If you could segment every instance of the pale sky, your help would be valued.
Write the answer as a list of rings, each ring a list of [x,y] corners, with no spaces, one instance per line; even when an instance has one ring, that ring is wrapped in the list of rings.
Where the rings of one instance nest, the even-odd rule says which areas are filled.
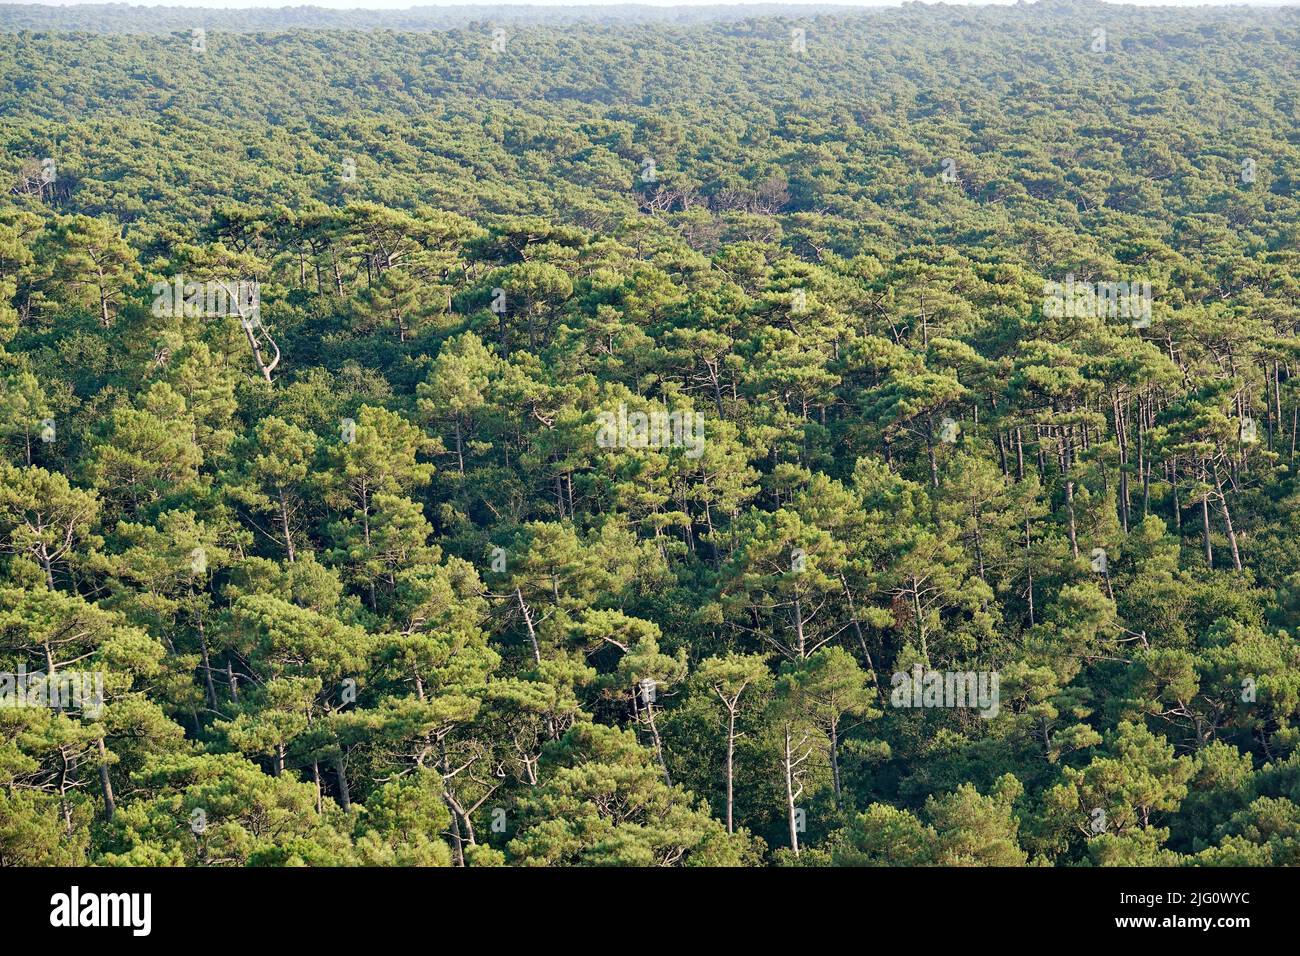
[[[312,6],[335,9],[371,9],[404,10],[422,7],[471,6],[614,6],[633,5],[666,7],[727,6],[761,3],[765,0],[635,0],[630,4],[622,0],[529,0],[523,3],[513,3],[508,0],[426,0],[414,3],[408,0],[257,0],[145,0],[142,2],[130,2],[131,6],[199,7],[210,9],[267,8]],[[1127,4],[1143,6],[1185,6],[1242,5],[1265,6],[1296,5],[1300,0],[1236,0],[1232,3],[1214,3],[1203,0],[1123,0]],[[795,5],[805,3],[851,7],[898,6],[903,0],[766,0],[780,5]],[[65,6],[81,3],[85,0],[3,0],[9,3]],[[1012,4],[1018,0],[941,0],[951,5],[972,5]]]

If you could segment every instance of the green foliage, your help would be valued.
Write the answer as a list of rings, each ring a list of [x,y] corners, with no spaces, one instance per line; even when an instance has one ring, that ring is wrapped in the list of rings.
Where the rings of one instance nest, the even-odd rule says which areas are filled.
[[[95,697],[0,709],[0,865],[760,866],[1293,865],[1300,863],[1300,490],[1296,486],[1300,289],[1295,96],[1300,27],[1294,9],[1144,9],[1080,2],[843,11],[501,11],[506,49],[461,11],[219,11],[4,7],[0,19],[0,585],[0,696],[95,674]],[[1056,307],[1050,289],[1068,283],[1150,283],[1150,319]],[[189,30],[203,23],[209,47],[192,51]],[[256,282],[256,307],[231,292]]]

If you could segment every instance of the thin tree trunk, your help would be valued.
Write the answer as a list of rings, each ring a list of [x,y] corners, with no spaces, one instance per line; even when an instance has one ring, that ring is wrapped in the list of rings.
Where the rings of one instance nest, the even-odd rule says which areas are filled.
[[[1240,556],[1237,539],[1231,517],[1229,506],[1222,485],[1216,474],[1216,483],[1218,487],[1218,494],[1222,514],[1224,519],[1235,570],[1240,572],[1243,568]]]
[[[530,610],[522,597],[521,589],[517,585],[515,595],[526,625],[529,638],[532,648],[535,663],[540,666],[541,662],[540,650]]]
[[[792,850],[797,857],[800,852],[797,829],[795,799],[793,774],[794,770],[790,728],[787,724],[784,731],[784,765],[790,844]]]
[[[1030,534],[1030,521],[1026,517],[1025,524],[1025,539],[1026,565],[1028,573],[1027,597],[1028,603],[1029,619],[1031,627],[1035,625],[1035,613],[1033,589],[1034,585],[1033,566],[1030,556],[1031,541]]]
[[[671,787],[672,780],[663,751],[662,743],[655,718],[653,701],[647,699],[646,706],[647,720],[651,733],[657,759],[660,764],[666,784]]]
[[[733,819],[734,801],[734,762],[736,710],[734,705],[728,707],[729,712],[726,763],[726,822],[728,833],[734,833]]]
[[[1209,496],[1208,493],[1203,496],[1201,501],[1202,519],[1203,539],[1205,556],[1208,567],[1213,567],[1213,553],[1210,535],[1210,520],[1208,502]]]
[[[349,812],[351,808],[350,794],[343,757],[341,753],[334,756],[333,763],[336,774],[338,786],[338,800],[344,812]]]
[[[200,621],[199,628],[200,643],[206,690],[209,706],[213,711],[217,708],[218,700],[212,673],[212,669],[209,657],[209,652],[203,627]]]
[[[279,494],[282,531],[284,537],[288,560],[291,564],[295,562],[295,549],[293,543],[288,517],[287,497],[282,489]]]
[[[805,658],[806,638],[805,640],[804,625],[801,604],[800,600],[796,597],[793,604],[794,621],[796,633],[796,648],[800,659]]]
[[[832,725],[830,729],[829,742],[829,752],[832,771],[834,801],[837,810],[842,809],[840,769],[838,763],[838,736],[837,727]]]
[[[933,413],[927,414],[927,430],[926,437],[928,456],[932,482],[932,487],[937,489],[939,485],[936,454],[934,445],[933,428]]]
[[[1079,555],[1076,526],[1076,519],[1074,505],[1074,482],[1067,480],[1065,484],[1068,515],[1068,531],[1073,557],[1077,559]]]
[[[99,767],[99,773],[104,802],[104,813],[106,821],[111,822],[115,813],[115,801],[108,764],[108,757],[104,739],[101,735],[97,740],[97,748],[100,760]]]

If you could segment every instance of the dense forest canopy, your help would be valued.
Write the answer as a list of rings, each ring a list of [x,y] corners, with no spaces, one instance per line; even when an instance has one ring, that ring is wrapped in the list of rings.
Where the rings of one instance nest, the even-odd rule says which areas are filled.
[[[1233,7],[1167,10],[1083,3],[882,9],[262,11],[0,6],[0,796],[0,864],[207,865],[1275,865],[1300,863],[1300,524],[1296,453],[1300,419],[1300,10]]]
[[[747,19],[760,15],[806,16],[821,13],[845,12],[853,7],[840,3],[766,3],[667,7],[631,3],[614,5],[450,4],[443,6],[415,6],[405,9],[341,9],[302,5],[268,8],[219,9],[161,5],[135,6],[120,3],[47,6],[35,4],[0,4],[0,26],[7,30],[48,30],[119,33],[160,33],[184,31],[197,27],[247,32],[301,28],[320,29],[346,28],[415,31],[463,27],[470,23],[561,24],[575,21],[620,23],[649,21],[687,23]]]

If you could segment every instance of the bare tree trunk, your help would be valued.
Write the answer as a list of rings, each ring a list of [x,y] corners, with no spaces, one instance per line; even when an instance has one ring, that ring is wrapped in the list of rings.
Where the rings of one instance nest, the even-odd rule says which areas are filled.
[[[932,487],[937,489],[939,485],[936,454],[934,445],[933,430],[933,413],[928,413],[927,418],[926,440],[932,483]]]
[[[832,723],[829,736],[829,753],[832,770],[833,790],[834,801],[837,810],[842,809],[841,784],[840,771],[838,763],[838,731],[836,726]]]
[[[279,494],[280,500],[280,507],[282,530],[284,537],[288,560],[291,564],[295,562],[295,550],[288,518],[288,513],[287,498],[282,488]]]
[[[805,658],[806,640],[804,630],[804,623],[800,599],[796,597],[793,604],[793,611],[796,636],[796,648],[800,659]]]
[[[198,627],[199,632],[206,691],[209,707],[215,710],[218,704],[218,700],[212,673],[208,647],[201,621]]]
[[[796,795],[794,788],[794,767],[790,726],[786,725],[784,732],[784,770],[787,804],[790,844],[792,850],[797,857],[800,851],[798,838],[795,801]]]
[[[672,787],[672,781],[663,751],[662,743],[655,718],[653,701],[647,700],[646,705],[647,720],[651,733],[657,759],[660,764],[667,785]]]
[[[1076,519],[1074,505],[1074,482],[1067,480],[1065,484],[1069,524],[1068,531],[1073,557],[1077,559],[1079,555],[1076,527]]]
[[[1181,504],[1178,489],[1176,463],[1170,463],[1169,470],[1169,478],[1171,486],[1175,527],[1178,533],[1178,537],[1181,539],[1182,522],[1181,519]]]
[[[341,752],[333,757],[333,763],[336,774],[339,792],[338,799],[340,805],[345,812],[349,812],[351,808],[350,794],[343,757]]]
[[[1203,539],[1205,556],[1208,567],[1213,567],[1213,553],[1210,535],[1210,520],[1208,502],[1209,496],[1207,492],[1201,500]]]
[[[541,662],[539,646],[530,610],[522,597],[521,589],[517,585],[515,595],[526,625],[533,652],[535,663],[540,666]]]
[[[452,842],[453,864],[458,867],[465,867],[465,862],[463,851],[463,838],[461,833],[459,813],[458,815],[452,807],[451,817],[452,831]]]
[[[1216,470],[1216,484],[1218,488],[1218,495],[1220,502],[1221,512],[1225,521],[1226,530],[1233,559],[1235,571],[1242,571],[1242,566],[1237,539],[1231,517],[1229,506],[1223,488],[1222,481],[1218,478]]]
[[[1115,421],[1115,429],[1119,447],[1120,463],[1120,476],[1119,507],[1122,526],[1124,533],[1129,533],[1130,508],[1128,469],[1128,456],[1127,425],[1119,399],[1115,397],[1113,404],[1113,413]]]
[[[1027,594],[1029,617],[1031,627],[1035,625],[1035,610],[1033,589],[1034,585],[1033,566],[1030,556],[1031,541],[1030,534],[1030,521],[1026,517],[1025,524],[1025,540],[1026,564],[1028,576]]]
[[[726,821],[728,833],[734,833],[733,819],[734,797],[734,763],[736,710],[734,705],[728,707],[729,712],[726,763]]]
[[[115,813],[115,801],[108,764],[108,757],[104,739],[101,735],[97,741],[97,747],[100,760],[99,773],[104,802],[104,814],[107,821],[111,822]]]

